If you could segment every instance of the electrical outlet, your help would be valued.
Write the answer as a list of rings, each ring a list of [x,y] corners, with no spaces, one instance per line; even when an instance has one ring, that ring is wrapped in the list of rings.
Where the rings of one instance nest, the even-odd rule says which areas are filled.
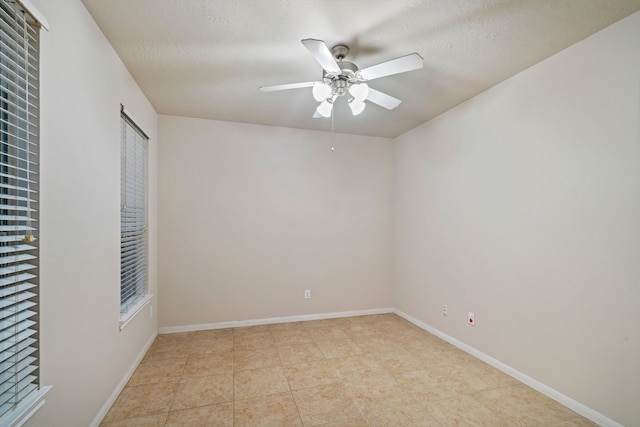
[[[304,293],[304,298],[306,299],[310,299],[311,297],[311,291],[309,290],[305,290]]]
[[[442,315],[446,317],[447,315],[448,317],[448,309],[447,305],[442,305]]]
[[[473,312],[468,312],[467,323],[470,325],[475,326],[475,316]]]

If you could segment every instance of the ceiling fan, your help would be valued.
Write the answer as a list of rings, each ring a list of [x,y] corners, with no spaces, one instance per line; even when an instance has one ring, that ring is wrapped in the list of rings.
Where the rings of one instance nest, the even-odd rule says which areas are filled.
[[[330,51],[324,41],[313,39],[305,39],[301,41],[323,69],[323,77],[321,81],[297,83],[260,87],[261,92],[266,92],[311,87],[314,98],[320,103],[313,116],[314,118],[331,116],[334,103],[338,97],[347,96],[349,107],[354,115],[360,114],[365,108],[365,100],[381,106],[389,110],[396,108],[401,103],[399,99],[369,87],[367,82],[375,79],[423,68],[423,59],[418,53],[413,53],[360,70],[354,63],[344,60],[350,49],[345,45],[336,45]]]

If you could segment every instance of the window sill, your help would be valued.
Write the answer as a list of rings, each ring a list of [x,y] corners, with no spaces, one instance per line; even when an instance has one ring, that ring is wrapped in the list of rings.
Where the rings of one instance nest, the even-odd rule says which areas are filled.
[[[128,325],[131,320],[133,320],[139,312],[149,304],[151,300],[153,295],[148,294],[141,298],[139,302],[134,305],[131,309],[120,318],[120,324],[119,329],[122,330]]]
[[[33,392],[32,395],[23,400],[13,412],[9,413],[7,417],[1,421],[2,425],[6,425],[12,427],[20,427],[30,419],[45,403],[45,395],[51,390],[52,386],[45,386]]]

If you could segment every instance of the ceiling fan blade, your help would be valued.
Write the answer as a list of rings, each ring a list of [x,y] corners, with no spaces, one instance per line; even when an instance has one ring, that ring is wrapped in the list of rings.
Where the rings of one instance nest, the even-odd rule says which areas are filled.
[[[360,70],[359,75],[366,80],[371,80],[391,75],[410,71],[422,68],[424,60],[418,53],[413,53],[408,55],[404,56],[385,62]]]
[[[399,106],[402,101],[396,98],[372,88],[369,88],[369,93],[366,99],[369,101],[379,105],[389,110],[391,110]]]
[[[326,72],[340,74],[341,70],[331,52],[323,41],[314,39],[305,39],[301,41]]]
[[[324,117],[320,114],[319,114],[317,110],[316,110],[313,115],[312,117],[315,118],[322,118]]]
[[[312,87],[315,82],[300,82],[302,83],[282,84],[283,85],[266,86],[260,87],[260,91],[265,92],[284,90],[301,88]]]

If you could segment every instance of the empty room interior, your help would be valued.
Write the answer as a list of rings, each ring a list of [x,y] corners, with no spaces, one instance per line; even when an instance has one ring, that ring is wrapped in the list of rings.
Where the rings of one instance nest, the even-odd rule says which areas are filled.
[[[210,425],[337,426],[429,425],[640,426],[640,0],[325,1],[155,0],[15,0],[39,21],[39,258],[37,383],[44,403],[22,419],[26,427]],[[122,321],[122,143],[128,125],[148,142],[146,162],[146,263],[143,296]],[[167,397],[167,403],[124,415],[127,401],[144,394]],[[189,364],[206,357],[213,375],[188,379]],[[192,403],[183,393],[199,380],[205,403]],[[274,365],[251,365],[241,352],[264,358],[272,352]],[[456,374],[470,389],[443,382],[438,389],[423,389]],[[356,375],[384,375],[383,382],[351,382]],[[260,416],[253,405],[270,403],[272,414]],[[144,384],[142,371],[158,366],[157,375]],[[342,407],[316,408],[318,398]],[[521,418],[512,418],[507,409],[518,406]],[[264,374],[264,385],[247,385]]]

